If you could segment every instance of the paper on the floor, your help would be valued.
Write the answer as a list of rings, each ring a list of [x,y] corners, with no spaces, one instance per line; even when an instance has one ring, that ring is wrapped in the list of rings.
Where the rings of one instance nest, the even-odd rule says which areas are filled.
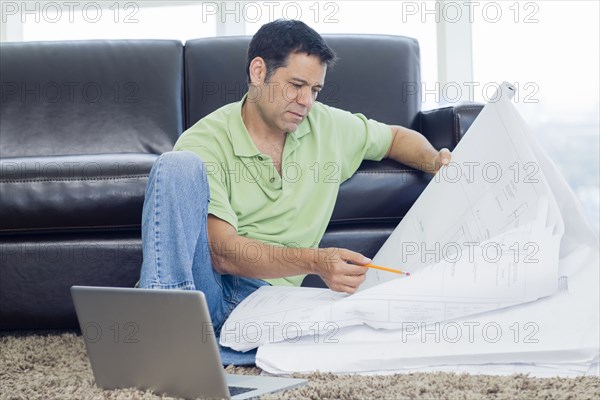
[[[497,102],[486,105],[452,155],[460,173],[453,177],[437,175],[375,257],[373,262],[410,271],[412,277],[396,279],[395,275],[370,270],[365,290],[348,297],[321,289],[263,288],[251,296],[234,311],[221,334],[221,342],[240,351],[259,346],[257,361],[262,368],[275,373],[316,370],[342,372],[379,371],[450,365],[525,363],[540,365],[589,365],[598,353],[598,278],[589,274],[598,272],[598,241],[571,190],[536,142],[507,96],[501,96]],[[433,343],[414,338],[437,326],[446,335],[461,328],[463,335],[458,341],[452,336]],[[496,343],[486,336],[472,342],[465,339],[464,333],[474,334],[477,327],[490,334],[499,329],[502,333]],[[585,274],[592,287],[572,283]],[[491,263],[489,254],[482,250],[499,249]],[[535,338],[538,342],[522,342],[516,339]],[[401,328],[394,331],[372,328]],[[486,175],[477,177],[486,167]],[[560,281],[564,289],[557,292]],[[444,207],[437,205],[442,198]]]
[[[571,364],[579,364],[581,369],[587,370],[599,353],[598,286],[598,253],[589,247],[583,246],[560,263],[596,265],[596,268],[587,268],[569,279],[555,295],[533,302],[479,315],[431,325],[407,325],[404,330],[377,330],[364,326],[341,329],[327,336],[306,337],[296,340],[269,344],[259,347],[257,355],[257,365],[270,373],[306,372],[315,370],[339,373],[356,372],[379,372],[387,370],[399,370],[412,371],[432,366],[452,365],[503,364],[506,371],[507,364],[546,364],[555,365],[557,375],[573,369]],[[485,370],[493,369],[488,365]]]

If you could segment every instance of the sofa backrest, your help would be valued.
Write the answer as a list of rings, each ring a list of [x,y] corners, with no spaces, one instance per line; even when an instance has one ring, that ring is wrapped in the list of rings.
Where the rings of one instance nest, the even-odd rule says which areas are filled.
[[[0,143],[0,153],[3,158],[14,157],[117,153],[124,152],[160,154],[169,150],[182,132],[203,117],[221,106],[240,99],[247,89],[245,71],[246,53],[250,36],[196,39],[186,42],[185,47],[178,41],[158,40],[131,40],[0,43],[0,85],[0,116],[3,139]],[[419,46],[416,40],[400,36],[343,34],[345,35],[322,35],[340,58],[336,66],[327,73],[326,85],[318,100],[332,106],[363,114],[378,121],[416,127],[421,102],[420,91],[414,89],[415,83],[420,82]],[[185,62],[185,82],[183,76]]]
[[[221,106],[240,99],[247,89],[244,67],[250,37],[221,37],[191,40],[184,45],[177,41],[153,40],[81,41],[11,43],[0,44],[1,96],[0,185],[13,194],[0,200],[0,234],[11,234],[17,231],[138,229],[146,176],[156,155],[170,150],[181,133],[198,120]],[[388,123],[420,128],[420,92],[413,87],[420,80],[418,43],[414,39],[396,36],[347,34],[323,36],[339,56],[339,63],[327,73],[325,87],[318,99],[324,103]],[[406,213],[428,182],[422,173],[389,160],[380,163],[364,162],[355,176],[343,184],[324,241],[330,244],[332,238],[341,245],[354,240],[356,250],[368,243],[370,255]],[[106,204],[118,205],[119,212],[102,216],[96,211]],[[97,192],[115,196],[109,202]],[[66,200],[72,208],[63,207]]]
[[[421,106],[420,90],[413,90],[416,83],[420,82],[420,59],[418,42],[414,39],[400,36],[347,34],[322,35],[328,44],[337,54],[340,61],[326,74],[325,85],[317,100],[326,104],[353,112],[360,112],[371,118],[382,122],[412,127],[416,125],[416,118]],[[186,127],[190,127],[201,118],[225,104],[239,100],[247,89],[245,68],[247,48],[251,37],[243,36],[198,39],[187,41],[185,45],[186,105],[187,112]]]
[[[0,45],[1,108],[2,136],[0,151],[1,157],[52,156],[86,154],[125,153],[161,153],[170,149],[183,129],[183,46],[180,41],[154,40],[115,40],[111,41],[78,41],[5,43]]]

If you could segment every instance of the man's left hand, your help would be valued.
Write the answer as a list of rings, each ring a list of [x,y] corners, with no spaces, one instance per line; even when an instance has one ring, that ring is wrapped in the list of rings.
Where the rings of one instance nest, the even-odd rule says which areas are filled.
[[[442,148],[433,159],[432,167],[432,171],[430,171],[434,174],[444,165],[448,165],[451,161],[452,156],[450,151],[446,148]]]

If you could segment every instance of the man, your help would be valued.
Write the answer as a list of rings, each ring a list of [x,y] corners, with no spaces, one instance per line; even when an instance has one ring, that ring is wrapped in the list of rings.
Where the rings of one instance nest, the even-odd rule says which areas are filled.
[[[144,207],[142,234],[144,258],[139,285],[150,288],[176,288],[198,290],[205,292],[216,334],[235,306],[261,285],[300,285],[306,273],[318,274],[332,290],[353,293],[364,280],[369,259],[358,253],[345,249],[317,249],[331,216],[340,184],[352,176],[364,159],[377,160],[388,157],[403,163],[434,171],[451,160],[447,148],[437,152],[420,133],[398,126],[390,126],[315,102],[325,82],[326,71],[335,61],[335,55],[316,32],[300,21],[278,20],[262,26],[250,42],[246,70],[250,89],[240,102],[227,105],[202,119],[182,135],[171,152],[163,154],[154,165],[150,175]],[[222,349],[223,363],[253,363],[253,357]]]

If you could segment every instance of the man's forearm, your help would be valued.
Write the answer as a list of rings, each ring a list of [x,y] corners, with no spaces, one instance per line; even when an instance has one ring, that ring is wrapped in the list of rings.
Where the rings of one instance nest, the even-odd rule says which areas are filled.
[[[260,241],[239,236],[234,226],[212,215],[208,215],[208,230],[213,268],[219,273],[259,279],[271,279],[311,273],[319,274],[331,290],[350,293],[354,293],[359,285],[364,281],[367,268],[362,266],[372,261],[362,255],[347,249],[333,248],[306,248],[284,247],[268,245]]]
[[[270,279],[303,274],[314,273],[318,262],[319,252],[324,253],[322,249],[283,247],[264,244],[260,241],[237,236],[224,241],[211,241],[210,243],[213,266],[218,273],[261,279]]]
[[[275,246],[266,244],[260,241],[239,236],[234,228],[226,222],[209,214],[208,226],[211,254],[214,269],[221,274],[228,274],[260,279],[269,279],[311,273],[317,273],[317,265],[326,261],[327,256],[333,253],[332,249],[300,248]]]
[[[427,172],[432,172],[435,168],[434,160],[438,154],[438,152],[423,135],[416,131],[399,126],[391,126],[393,133],[393,140],[387,155],[385,156],[404,164]]]

